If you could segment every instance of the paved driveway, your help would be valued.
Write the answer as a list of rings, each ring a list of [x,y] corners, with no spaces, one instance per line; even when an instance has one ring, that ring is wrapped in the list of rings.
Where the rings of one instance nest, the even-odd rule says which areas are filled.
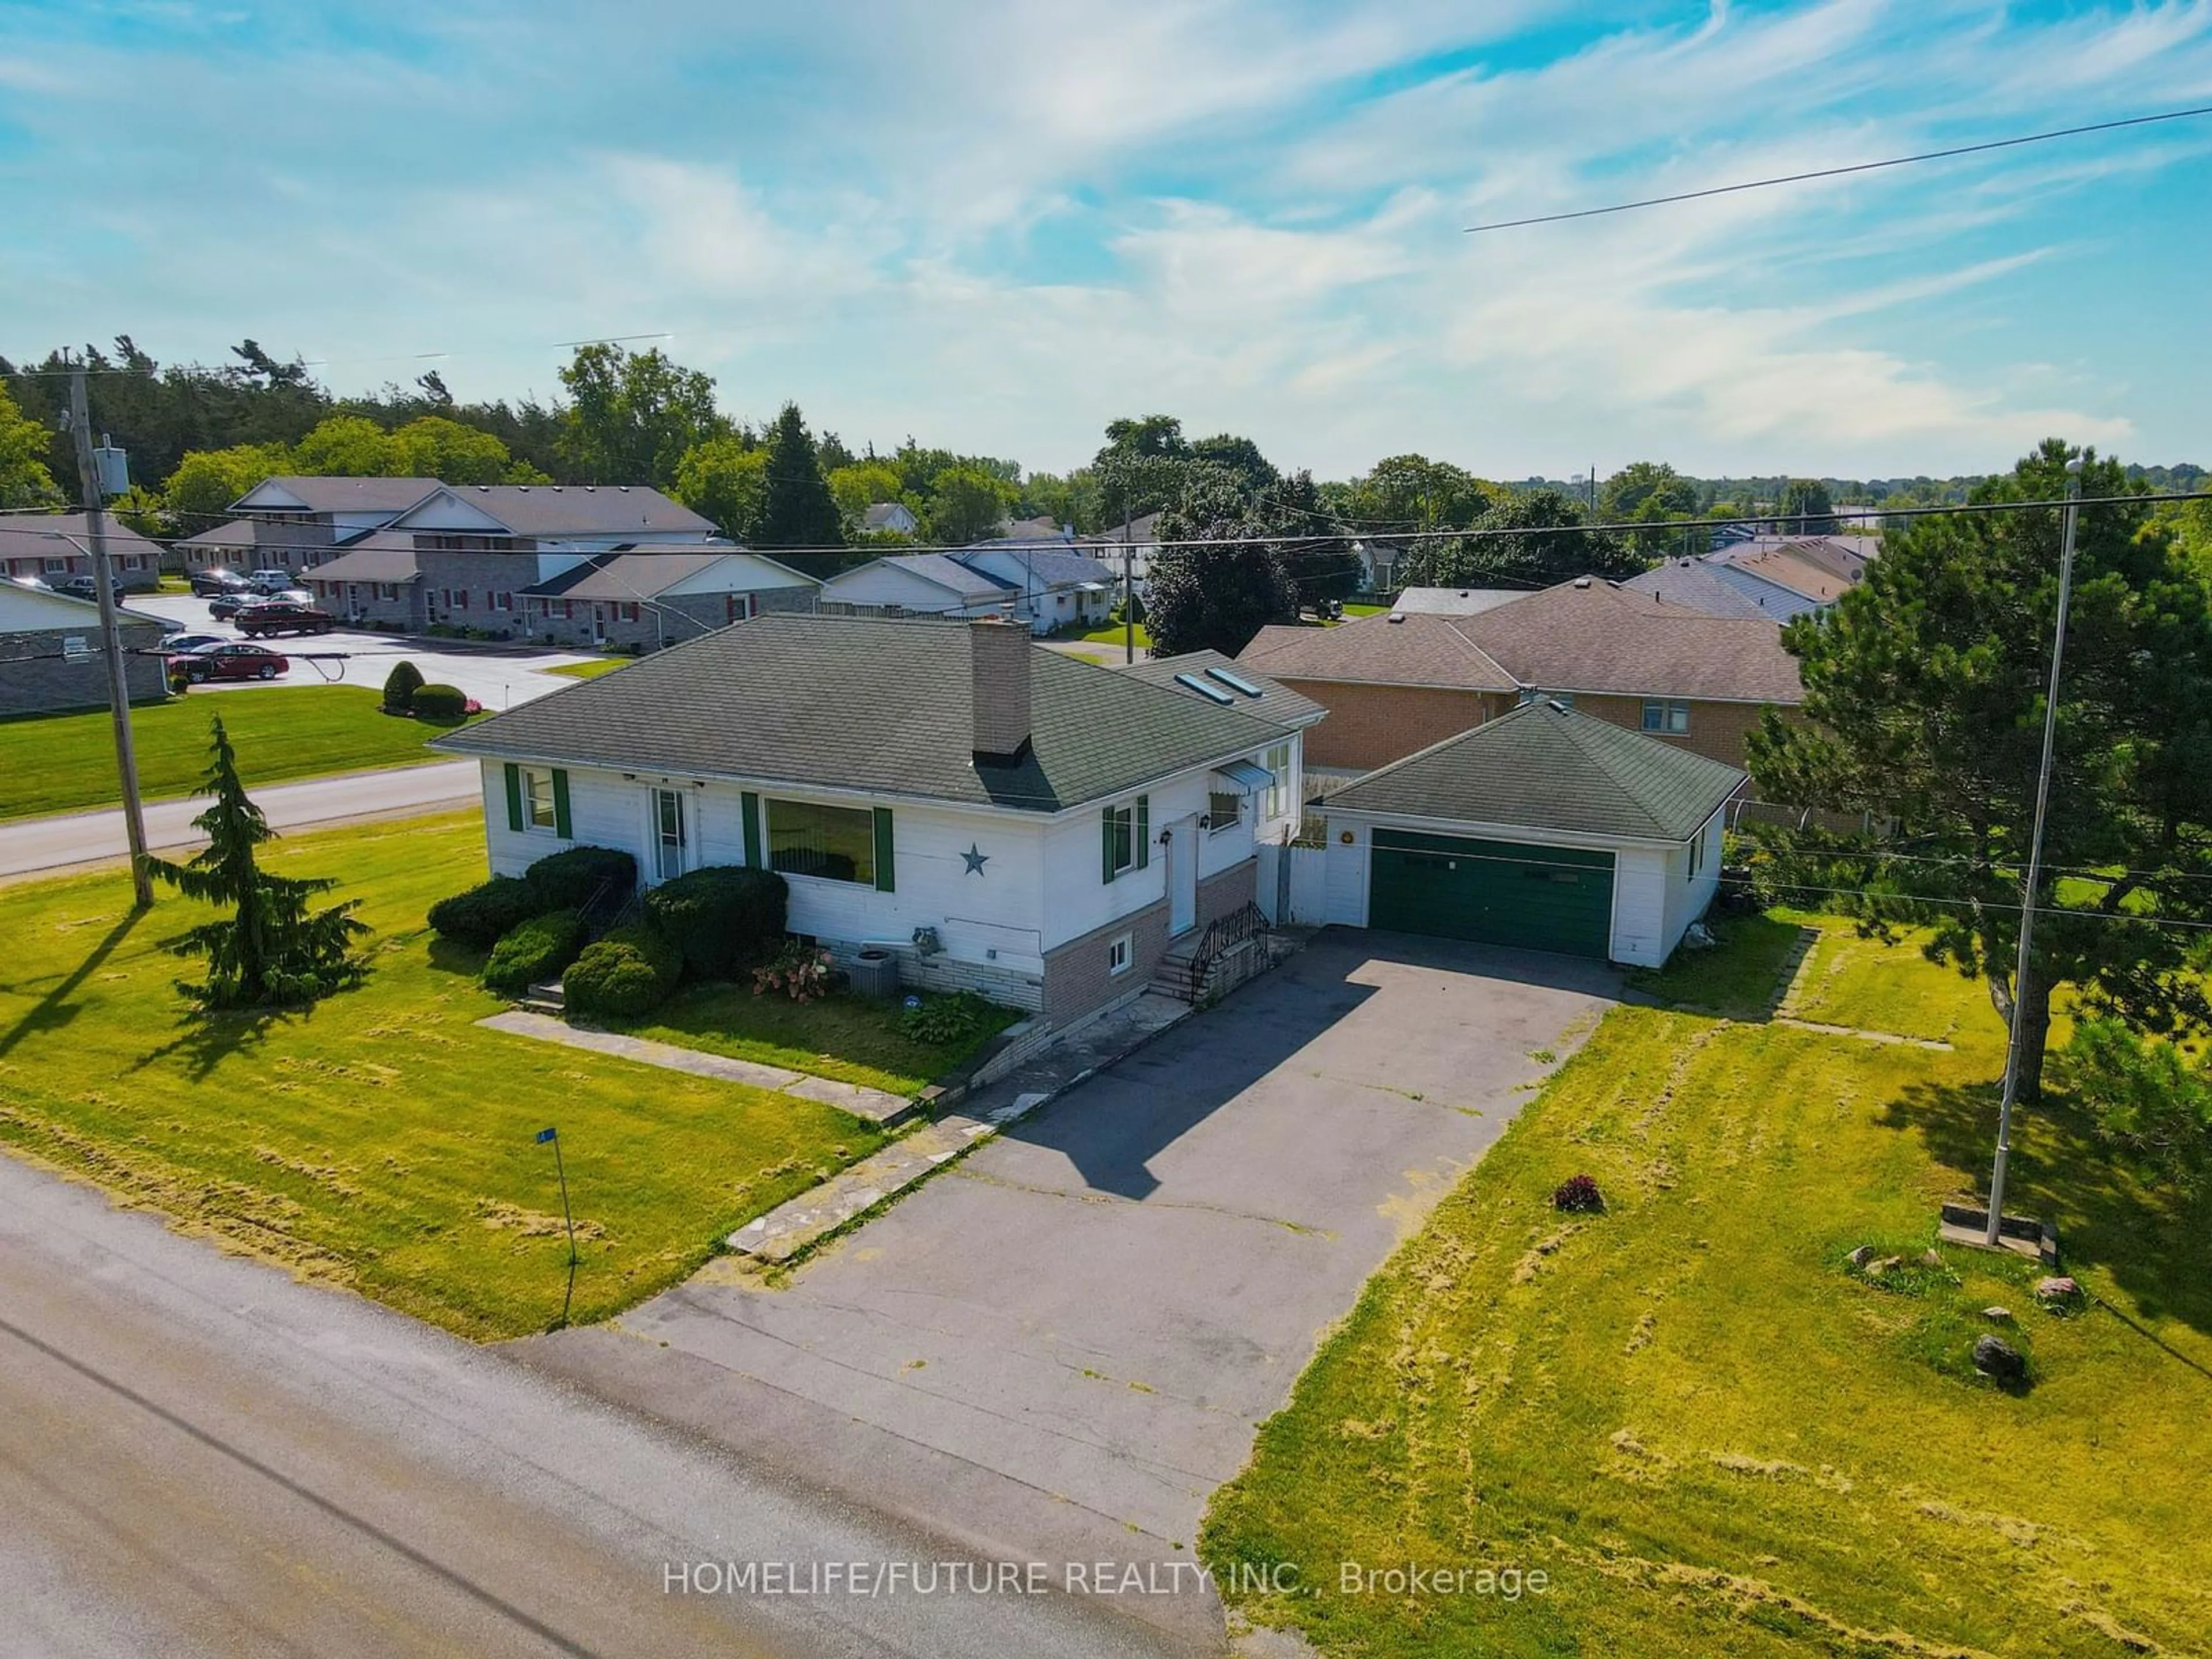
[[[380,690],[394,663],[403,657],[415,663],[428,682],[453,684],[489,709],[503,710],[577,683],[574,679],[542,672],[554,665],[592,659],[588,654],[570,651],[474,647],[460,642],[396,638],[389,635],[339,629],[324,636],[280,635],[264,642],[296,660],[284,684],[313,685],[324,683],[325,672],[343,683]],[[212,621],[207,599],[174,594],[135,596],[128,600],[130,608],[181,623],[188,631],[235,635],[234,626]],[[350,653],[345,662],[326,661],[318,666],[296,659],[304,653]],[[260,688],[250,682],[206,688],[242,693]]]
[[[916,1192],[777,1289],[761,1287],[726,1261],[606,1327],[522,1344],[528,1358],[870,1501],[1015,1559],[1188,1561],[1206,1498],[1246,1461],[1256,1423],[1280,1407],[1324,1330],[1349,1310],[1365,1279],[1503,1131],[1538,1079],[1586,1033],[1616,988],[1610,969],[1571,959],[1333,929],[1281,968],[1070,1094]]]

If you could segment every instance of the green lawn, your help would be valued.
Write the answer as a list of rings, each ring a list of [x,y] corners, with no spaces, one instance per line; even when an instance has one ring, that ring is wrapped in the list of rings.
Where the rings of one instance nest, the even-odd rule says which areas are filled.
[[[621,1026],[635,1035],[910,1097],[974,1054],[992,1036],[1021,1017],[1012,1010],[994,1009],[995,1022],[968,1042],[939,1046],[910,1041],[897,1030],[897,1007],[844,994],[799,1004],[781,994],[754,995],[748,988],[722,983],[688,987],[646,1020]]]
[[[131,719],[142,792],[148,799],[190,794],[205,768],[210,716],[220,714],[238,750],[248,785],[437,761],[423,745],[447,728],[381,714],[378,690],[350,686],[287,686],[231,693],[197,691],[164,703],[133,708]],[[0,819],[112,807],[119,799],[110,714],[104,709],[65,714],[22,716],[0,720],[0,775],[9,781],[0,800]]]
[[[1119,647],[1123,645],[1127,636],[1123,623],[1116,623],[1073,636],[1085,642]],[[1149,650],[1151,639],[1146,625],[1140,622],[1134,626],[1134,646],[1139,650]]]
[[[1347,602],[1343,605],[1343,615],[1348,618],[1370,616],[1386,613],[1392,608],[1387,605],[1366,603]]]
[[[635,659],[626,657],[608,657],[555,666],[543,671],[555,675],[580,679],[594,678],[628,665]]]
[[[2032,1264],[1945,1247],[1940,1270],[1921,1269],[1937,1200],[1985,1179],[2002,1035],[1980,986],[1825,923],[1808,961],[1820,1008],[1857,1025],[1887,1017],[1957,1043],[1950,1054],[1654,1006],[1618,1009],[1365,1293],[1261,1434],[1253,1465],[1214,1498],[1201,1546],[1213,1567],[1294,1563],[1304,1593],[1231,1596],[1258,1622],[1296,1626],[1325,1653],[1370,1656],[2114,1656],[2130,1651],[2199,1651],[2212,1621],[2212,1528],[2203,1523],[2203,1471],[2212,1465],[2212,1207],[2147,1194],[2057,1103],[2023,1118],[2012,1167],[2015,1207],[2059,1222],[2066,1263],[2101,1302],[2072,1320],[2034,1309]],[[1725,951],[1697,957],[1643,987],[1702,1007],[1771,1006],[1771,975],[1803,941],[1796,918],[1737,927]],[[1543,1595],[1346,1594],[1343,1562],[1542,1570],[1552,1581]],[[1992,1304],[2014,1310],[2035,1386],[2010,1395],[1976,1377],[1965,1357]],[[1550,1207],[1555,1185],[1583,1170],[1596,1177],[1610,1212],[1571,1218]],[[1888,1290],[1850,1273],[1844,1258],[1869,1242],[1913,1263]]]
[[[541,1330],[560,1313],[566,1255],[550,1150],[532,1139],[546,1125],[558,1126],[580,1237],[574,1319],[601,1320],[691,1272],[723,1234],[883,1143],[880,1132],[833,1109],[801,1099],[674,1073],[482,1030],[473,1023],[504,1006],[475,983],[476,958],[434,944],[422,927],[427,905],[483,876],[481,820],[465,814],[286,838],[266,849],[274,870],[342,876],[375,932],[369,981],[302,1015],[185,1024],[172,981],[189,966],[159,948],[204,912],[172,896],[132,921],[126,878],[112,874],[0,889],[0,919],[10,958],[0,975],[0,1144],[96,1182],[122,1201],[164,1212],[178,1224],[481,1340]]]

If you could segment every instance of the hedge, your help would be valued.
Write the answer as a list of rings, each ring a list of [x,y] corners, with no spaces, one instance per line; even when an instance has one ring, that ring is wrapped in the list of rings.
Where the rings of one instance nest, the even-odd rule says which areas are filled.
[[[773,958],[784,942],[788,887],[781,875],[770,871],[731,866],[708,866],[683,874],[648,891],[644,902],[648,919],[680,950],[687,973],[698,979],[729,980]]]
[[[424,684],[423,676],[412,662],[403,659],[395,665],[386,681],[382,695],[382,709],[388,714],[405,714],[410,712],[412,696]]]
[[[409,711],[416,718],[436,721],[458,721],[466,715],[468,699],[465,693],[457,687],[439,684],[427,684],[414,689],[409,701]]]
[[[617,930],[586,947],[562,976],[566,1005],[569,1012],[587,1017],[633,1018],[645,1014],[665,1000],[679,982],[684,962],[678,948],[656,929],[647,926]]]
[[[483,981],[489,989],[508,995],[518,995],[536,983],[556,977],[574,961],[584,945],[586,928],[582,915],[575,909],[564,909],[530,918],[513,928],[495,945],[483,973]]]
[[[476,949],[488,950],[521,922],[547,909],[532,884],[517,878],[496,877],[434,903],[428,912],[428,926],[442,937]]]
[[[583,908],[601,896],[625,902],[635,890],[637,880],[635,859],[627,851],[581,844],[542,858],[529,866],[525,878],[540,896],[539,909]]]

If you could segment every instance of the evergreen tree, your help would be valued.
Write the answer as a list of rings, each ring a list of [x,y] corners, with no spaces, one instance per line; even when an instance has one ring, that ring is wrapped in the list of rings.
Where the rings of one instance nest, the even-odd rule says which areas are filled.
[[[215,803],[192,822],[210,844],[184,865],[149,858],[149,872],[191,899],[232,908],[230,916],[191,928],[170,947],[178,954],[206,957],[208,975],[202,983],[179,982],[179,988],[201,1012],[304,1004],[358,981],[365,970],[349,946],[368,929],[352,916],[355,901],[311,912],[309,900],[338,884],[333,878],[276,878],[259,869],[253,848],[276,836],[247,795],[239,776],[234,750],[219,716],[211,722],[210,764],[197,793],[213,796]]]
[[[820,465],[812,438],[795,403],[786,404],[769,436],[769,456],[763,506],[751,542],[760,548],[837,548],[845,544],[842,518]]]
[[[2037,1095],[2055,987],[2067,983],[2084,1014],[2118,1016],[2138,1031],[2201,1031],[2211,1016],[2197,946],[2212,914],[2212,595],[2141,501],[2081,508],[2030,983],[2024,999],[2013,981],[2056,611],[2062,514],[2055,508],[1965,514],[1911,520],[1832,608],[1790,624],[1784,643],[1800,661],[1806,698],[1796,719],[1766,711],[1747,746],[1762,799],[1863,815],[1885,829],[1860,837],[1777,828],[1762,829],[1779,883],[1820,889],[1822,905],[1854,910],[1870,932],[1923,928],[1927,956],[1983,980],[2001,1017],[2021,1022],[2021,1097]],[[1976,488],[1976,502],[2053,501],[2064,494],[2067,447],[2051,440],[2007,476]],[[2087,456],[2080,483],[2085,498],[2120,495],[2129,486],[2118,464]]]

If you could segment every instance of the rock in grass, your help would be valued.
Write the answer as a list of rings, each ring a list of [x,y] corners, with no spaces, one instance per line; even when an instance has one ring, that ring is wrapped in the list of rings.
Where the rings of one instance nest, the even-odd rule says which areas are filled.
[[[1991,1305],[1982,1310],[1982,1316],[1991,1323],[2008,1324],[2013,1322],[2014,1316],[2010,1310],[2000,1305]]]
[[[2019,1350],[1998,1336],[1989,1334],[1978,1339],[1972,1351],[1972,1361],[1977,1370],[1999,1382],[2019,1382],[2026,1377],[2027,1363]]]
[[[1863,1244],[1851,1251],[1848,1258],[1849,1263],[1853,1268],[1864,1270],[1875,1255],[1874,1246]]]
[[[2077,1280],[2069,1276],[2051,1276],[2039,1279],[2033,1291],[2039,1302],[2047,1307],[2069,1304],[2080,1298],[2081,1291]]]

